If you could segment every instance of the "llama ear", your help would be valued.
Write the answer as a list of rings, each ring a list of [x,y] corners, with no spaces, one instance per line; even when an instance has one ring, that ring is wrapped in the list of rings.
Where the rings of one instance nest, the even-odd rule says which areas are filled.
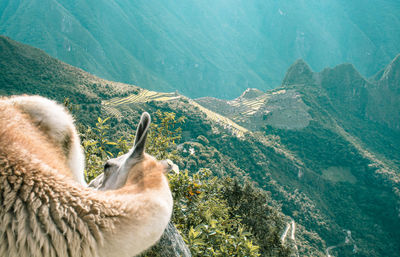
[[[141,117],[136,133],[135,142],[134,144],[133,151],[130,157],[139,157],[144,154],[145,145],[149,128],[150,127],[151,119],[150,115],[146,112],[144,112]]]

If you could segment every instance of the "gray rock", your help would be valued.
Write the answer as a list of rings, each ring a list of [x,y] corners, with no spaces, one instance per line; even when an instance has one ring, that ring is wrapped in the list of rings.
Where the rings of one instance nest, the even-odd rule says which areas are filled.
[[[160,240],[156,245],[151,248],[150,252],[155,254],[155,256],[166,257],[192,257],[189,249],[183,240],[183,239],[174,225],[170,221]],[[152,256],[154,254],[149,254]]]

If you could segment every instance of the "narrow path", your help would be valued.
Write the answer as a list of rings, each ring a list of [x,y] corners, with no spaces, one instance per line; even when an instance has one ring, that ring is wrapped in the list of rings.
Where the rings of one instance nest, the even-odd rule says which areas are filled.
[[[296,225],[293,219],[291,219],[291,229],[292,227],[291,234],[291,239],[293,240],[294,246],[294,247],[296,251],[295,253],[297,257],[299,256],[297,243],[296,242],[295,235],[296,229]]]
[[[281,241],[283,245],[285,242],[286,237],[289,230],[291,226],[291,224],[289,223],[287,223],[286,227],[283,234],[281,236]]]
[[[284,231],[281,236],[281,240],[282,244],[285,244],[286,239],[290,229],[290,236],[289,238],[292,242],[294,250],[295,248],[295,253],[294,253],[296,257],[299,257],[298,248],[296,241],[295,235],[296,229],[296,225],[295,221],[291,218],[290,217],[290,222],[288,222]]]
[[[346,233],[346,236],[344,242],[337,245],[327,247],[325,251],[326,257],[334,257],[334,256],[330,254],[330,251],[336,248],[342,247],[348,245],[353,245],[353,251],[355,254],[358,250],[358,249],[357,245],[356,245],[354,240],[351,235],[351,231],[349,230],[344,230],[342,231]]]

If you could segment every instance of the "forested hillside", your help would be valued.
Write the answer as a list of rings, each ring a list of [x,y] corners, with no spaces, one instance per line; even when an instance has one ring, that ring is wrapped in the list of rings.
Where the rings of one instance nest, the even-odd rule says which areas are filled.
[[[297,173],[297,178],[282,183],[286,185],[293,184],[295,188],[302,191],[316,203],[326,221],[330,219],[345,231],[351,231],[355,244],[340,254],[350,255],[353,250],[363,255],[379,256],[394,255],[399,248],[399,226],[398,213],[400,205],[400,167],[400,96],[399,92],[400,84],[400,56],[398,56],[371,80],[364,79],[351,64],[345,64],[316,73],[303,61],[299,60],[289,68],[281,87],[264,93],[254,89],[247,90],[240,97],[228,102],[213,98],[200,98],[197,102],[214,111],[229,118],[263,137],[272,139],[276,144],[289,150],[301,163]],[[321,236],[326,240],[333,234]]]
[[[23,45],[4,37],[0,37],[0,87],[2,95],[32,93],[44,95],[63,102],[67,97],[80,123],[93,126],[98,122],[97,117],[111,117],[107,122],[112,137],[117,140],[121,136],[128,136],[141,112],[145,110],[156,116],[157,111],[175,113],[176,117],[186,117],[185,122],[180,125],[182,137],[173,149],[181,158],[177,162],[182,169],[188,169],[193,175],[201,168],[209,168],[214,175],[236,177],[241,181],[250,180],[270,195],[270,204],[284,213],[284,225],[281,229],[282,243],[290,248],[294,255],[307,256],[322,256],[326,254],[342,256],[397,256],[400,242],[399,201],[399,135],[398,120],[391,118],[398,114],[399,57],[395,59],[386,69],[370,80],[363,78],[352,65],[342,65],[315,73],[302,61],[296,62],[288,71],[280,88],[271,91],[247,90],[237,99],[226,101],[210,98],[195,101],[178,93],[161,93],[127,85],[103,80],[54,59],[37,49]],[[233,198],[226,197],[227,204],[234,206]],[[378,86],[385,90],[377,90]]]
[[[143,88],[160,91],[178,91],[189,97],[211,96],[228,99],[235,97],[247,88],[272,89],[280,84],[286,69],[298,58],[304,59],[317,71],[346,62],[352,63],[365,76],[369,77],[377,72],[400,52],[400,5],[398,0],[355,0],[351,1],[341,0],[285,0],[277,1],[255,0],[202,0],[180,1],[145,0],[138,1],[122,0],[1,0],[0,5],[0,33],[19,41],[42,49],[54,57],[106,79],[139,85]]]

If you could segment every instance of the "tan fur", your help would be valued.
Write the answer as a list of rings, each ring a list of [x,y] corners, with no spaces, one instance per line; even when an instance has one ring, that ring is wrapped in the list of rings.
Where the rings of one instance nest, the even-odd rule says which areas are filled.
[[[65,155],[67,164],[73,172],[72,174],[77,181],[84,185],[86,185],[84,178],[84,158],[80,144],[80,140],[77,132],[75,128],[72,116],[66,111],[64,107],[46,98],[39,96],[32,96],[25,95],[21,96],[15,96],[8,98],[4,98],[0,101],[9,102],[24,113],[28,115],[32,123],[41,130],[56,147],[61,148]]]
[[[0,100],[0,257],[13,256],[29,257],[58,256],[89,257],[93,256],[116,257],[133,256],[145,250],[159,239],[169,220],[172,210],[172,197],[164,173],[164,168],[153,157],[146,155],[140,163],[136,165],[129,174],[126,185],[119,189],[108,191],[97,191],[84,187],[75,181],[62,148],[54,143],[32,121],[30,115],[9,102]]]
[[[159,175],[160,170],[164,170],[165,168],[161,163],[155,162],[153,157],[149,155],[145,155],[144,160],[138,164],[134,166],[130,172],[126,182],[125,189],[120,189],[123,191],[129,190],[133,190],[134,192],[138,192],[142,191],[146,189],[152,189],[160,187],[162,183],[162,176]]]

